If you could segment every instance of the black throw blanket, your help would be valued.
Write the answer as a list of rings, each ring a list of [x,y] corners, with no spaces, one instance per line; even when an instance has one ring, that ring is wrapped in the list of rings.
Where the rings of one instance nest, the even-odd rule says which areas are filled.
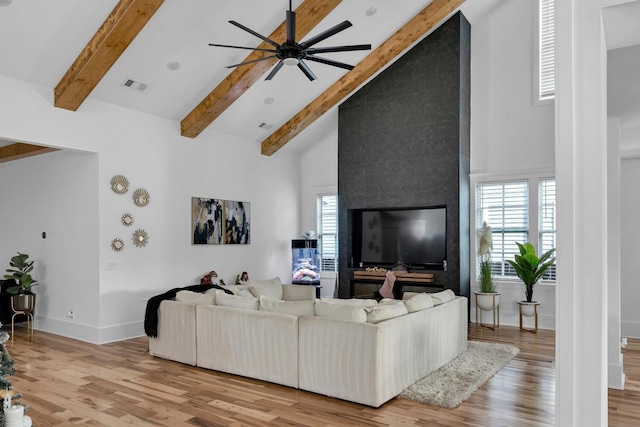
[[[147,303],[145,314],[144,325],[145,333],[148,337],[153,338],[157,337],[158,311],[161,302],[175,297],[178,291],[185,290],[202,293],[213,288],[222,290],[229,295],[234,293],[217,285],[193,285],[185,287],[172,289],[162,294],[151,297]]]

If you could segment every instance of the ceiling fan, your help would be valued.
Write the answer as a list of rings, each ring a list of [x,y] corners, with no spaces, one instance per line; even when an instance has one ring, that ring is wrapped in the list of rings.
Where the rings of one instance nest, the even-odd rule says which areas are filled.
[[[299,43],[295,42],[296,24],[296,14],[292,10],[291,0],[289,0],[289,8],[286,12],[286,41],[280,44],[252,30],[233,20],[229,22],[272,45],[274,49],[267,49],[209,43],[210,46],[218,47],[235,48],[269,52],[274,53],[261,58],[227,66],[226,69],[275,58],[280,60],[264,80],[271,80],[284,65],[297,65],[308,78],[312,81],[317,78],[305,62],[305,60],[317,62],[349,70],[355,66],[333,60],[316,56],[319,53],[341,52],[372,49],[370,44],[351,45],[313,48],[313,46],[322,41],[352,26],[351,22],[347,20],[305,41]]]

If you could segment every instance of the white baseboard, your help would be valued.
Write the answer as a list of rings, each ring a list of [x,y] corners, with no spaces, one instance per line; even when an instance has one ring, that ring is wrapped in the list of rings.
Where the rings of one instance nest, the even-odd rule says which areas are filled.
[[[36,316],[34,323],[34,329],[59,335],[95,344],[105,344],[111,342],[119,341],[137,337],[144,335],[144,329],[142,321],[100,328],[94,326],[84,325],[78,323]]]
[[[608,388],[620,390],[624,390],[625,380],[626,377],[623,371],[623,356],[624,355],[620,354],[619,361],[618,363],[608,365]]]

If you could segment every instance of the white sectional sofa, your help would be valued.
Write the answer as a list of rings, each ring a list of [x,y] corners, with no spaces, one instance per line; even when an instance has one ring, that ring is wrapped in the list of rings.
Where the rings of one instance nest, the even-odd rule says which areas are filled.
[[[276,285],[272,283],[257,292],[255,286],[250,290],[261,298],[239,297],[216,294],[217,304],[211,304],[205,296],[193,296],[192,302],[170,300],[162,301],[158,313],[158,336],[149,340],[149,350],[151,355],[201,367],[262,380],[376,407],[394,397],[407,387],[454,358],[467,348],[467,298],[455,297],[451,291],[419,297],[429,302],[426,307],[422,304],[388,301],[386,306],[360,300],[315,300],[315,288],[298,285]],[[244,287],[233,287],[233,292],[248,295]]]

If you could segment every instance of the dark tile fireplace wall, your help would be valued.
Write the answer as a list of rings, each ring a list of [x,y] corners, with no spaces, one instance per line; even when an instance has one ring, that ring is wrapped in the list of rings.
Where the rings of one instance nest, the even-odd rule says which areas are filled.
[[[368,208],[419,207],[447,205],[447,271],[433,271],[436,281],[460,295],[469,296],[470,272],[469,214],[470,123],[470,24],[459,11],[440,27],[341,105],[339,111],[338,158],[339,272],[339,297],[349,298],[349,286],[354,270],[351,257],[351,210]]]

